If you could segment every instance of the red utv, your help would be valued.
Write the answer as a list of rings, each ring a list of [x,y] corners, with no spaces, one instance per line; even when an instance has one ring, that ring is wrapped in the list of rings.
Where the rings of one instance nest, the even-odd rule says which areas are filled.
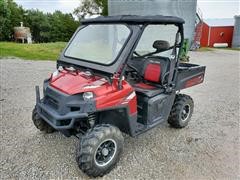
[[[79,168],[91,177],[102,176],[110,171],[118,161],[123,148],[123,140],[122,132],[132,136],[138,135],[150,129],[167,120],[170,125],[176,128],[182,128],[186,126],[191,118],[193,111],[193,100],[189,95],[179,94],[180,90],[202,83],[204,79],[205,67],[193,64],[179,62],[179,56],[183,42],[183,21],[180,17],[158,16],[113,16],[84,20],[57,61],[57,71],[52,73],[51,77],[44,81],[43,88],[43,98],[40,98],[39,87],[36,87],[36,105],[33,111],[32,119],[36,127],[43,132],[50,133],[56,130],[67,136],[83,134],[80,139],[76,158]]]

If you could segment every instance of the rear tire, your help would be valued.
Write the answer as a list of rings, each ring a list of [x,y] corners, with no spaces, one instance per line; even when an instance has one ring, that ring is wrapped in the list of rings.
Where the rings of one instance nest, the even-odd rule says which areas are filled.
[[[177,128],[182,128],[188,125],[189,120],[190,121],[193,111],[194,107],[194,103],[191,97],[187,95],[183,94],[178,94],[175,99],[174,104],[170,113],[170,115],[168,121],[168,122],[172,127]]]
[[[95,177],[102,176],[110,172],[114,167],[119,160],[121,154],[123,149],[124,138],[123,137],[120,130],[116,127],[109,124],[103,124],[101,125],[96,125],[93,129],[88,131],[82,138],[77,149],[77,155],[76,160],[79,167],[86,174],[91,177]]]
[[[34,124],[36,128],[43,132],[47,134],[50,133],[52,133],[56,130],[52,127],[38,115],[36,107],[33,110],[32,115],[32,119]]]

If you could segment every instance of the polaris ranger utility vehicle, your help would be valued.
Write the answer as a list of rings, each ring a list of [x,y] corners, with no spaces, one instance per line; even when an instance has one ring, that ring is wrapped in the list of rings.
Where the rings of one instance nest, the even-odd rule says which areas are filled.
[[[110,171],[118,161],[123,148],[123,132],[131,136],[136,136],[154,127],[160,123],[167,120],[170,125],[176,128],[182,128],[187,125],[193,112],[193,99],[187,95],[179,94],[180,90],[202,83],[204,79],[205,67],[193,64],[179,62],[179,55],[183,42],[183,19],[174,17],[155,15],[157,16],[113,16],[84,20],[80,28],[75,33],[57,61],[57,71],[52,73],[51,77],[45,80],[43,86],[43,98],[40,98],[39,86],[36,87],[36,104],[32,116],[33,122],[40,131],[50,133],[56,130],[67,136],[83,134],[79,143],[76,160],[80,169],[91,177],[102,176]]]

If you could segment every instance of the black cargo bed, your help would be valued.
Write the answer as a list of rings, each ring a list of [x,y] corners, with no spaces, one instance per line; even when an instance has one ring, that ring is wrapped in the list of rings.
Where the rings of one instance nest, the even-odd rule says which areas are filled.
[[[194,86],[203,82],[204,80],[204,78],[206,66],[201,66],[196,64],[186,63],[180,63],[178,68],[178,72],[176,84],[176,90],[184,89],[190,87]]]

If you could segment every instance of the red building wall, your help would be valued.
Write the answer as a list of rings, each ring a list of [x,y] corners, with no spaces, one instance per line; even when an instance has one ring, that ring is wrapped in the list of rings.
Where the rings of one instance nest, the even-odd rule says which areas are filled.
[[[200,41],[201,47],[207,47],[208,45],[209,26],[205,23],[203,23],[202,31],[201,40]]]
[[[202,47],[213,47],[213,44],[216,43],[228,43],[228,45],[230,48],[232,43],[233,31],[234,27],[233,26],[219,27],[210,27],[206,24],[204,23],[202,31],[201,44]]]
[[[228,46],[231,47],[233,34],[233,28],[234,30],[233,26],[228,26],[230,27],[211,27],[210,42],[209,46],[212,47],[213,47],[214,42],[215,43],[228,43]]]

